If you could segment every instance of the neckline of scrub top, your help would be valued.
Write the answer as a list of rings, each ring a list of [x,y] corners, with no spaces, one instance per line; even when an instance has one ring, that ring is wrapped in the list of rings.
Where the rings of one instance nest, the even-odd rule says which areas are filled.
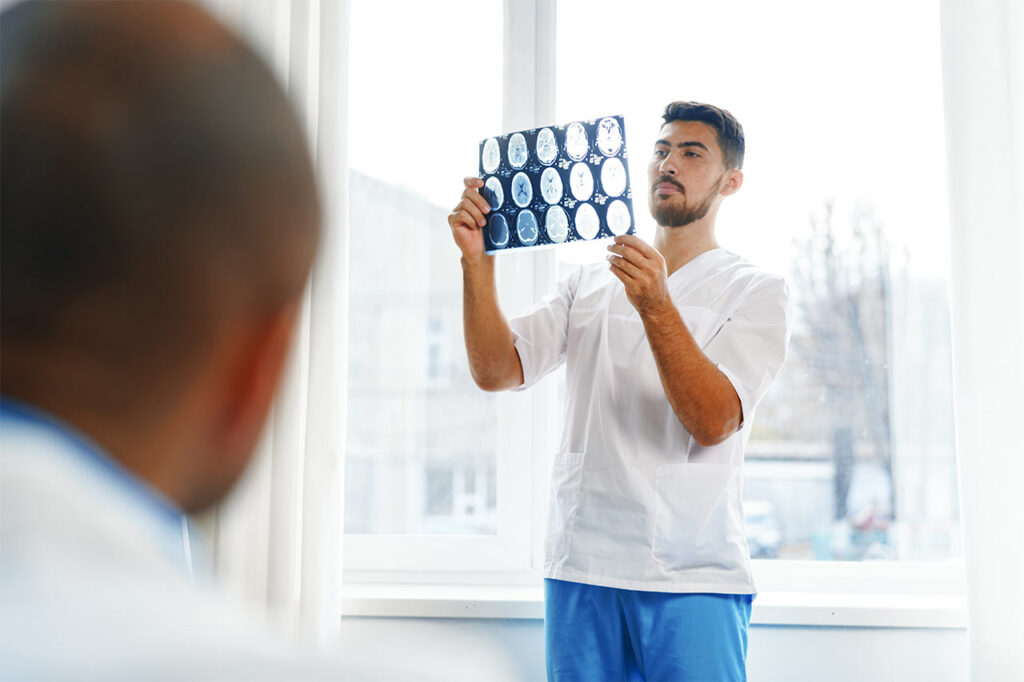
[[[45,431],[59,437],[79,459],[93,470],[138,501],[171,532],[181,533],[184,512],[164,496],[120,465],[93,440],[62,420],[39,409],[0,395],[0,431],[7,425],[19,424],[27,427]]]
[[[685,272],[691,274],[698,269],[698,266],[706,261],[711,261],[709,254],[721,255],[730,253],[722,247],[715,247],[700,253],[668,275],[668,280],[676,279],[680,272]]]

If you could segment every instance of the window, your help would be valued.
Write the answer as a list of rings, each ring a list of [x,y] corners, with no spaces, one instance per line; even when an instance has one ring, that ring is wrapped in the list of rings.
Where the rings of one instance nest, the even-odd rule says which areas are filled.
[[[570,0],[507,3],[463,1],[401,5],[407,17],[395,23],[390,5],[352,0],[351,183],[349,438],[346,459],[346,565],[354,571],[496,571],[507,581],[539,568],[550,462],[561,420],[562,371],[521,394],[484,394],[473,385],[464,356],[461,319],[461,272],[445,219],[464,175],[475,174],[477,143],[499,131],[611,114],[624,114],[639,235],[651,241],[654,226],[646,211],[644,178],[665,103],[674,99],[704,100],[727,107],[743,122],[748,140],[744,189],[724,203],[717,226],[720,244],[789,279],[793,295],[794,328],[789,360],[758,412],[747,452],[745,499],[748,542],[756,559],[835,560],[954,561],[960,554],[951,391],[947,231],[938,11],[931,3],[888,4],[875,1],[845,6],[813,2],[649,4]],[[499,258],[499,292],[508,317],[521,312],[578,263],[600,259],[604,248],[581,245]],[[461,35],[456,45],[433,32]],[[771,562],[759,564],[759,573],[772,574]]]
[[[948,229],[938,7],[931,3],[825,3],[797,1],[673,5],[559,0],[557,46],[557,120],[624,113],[639,236],[653,239],[653,223],[645,209],[647,166],[666,103],[679,98],[706,101],[728,108],[744,125],[747,141],[744,187],[723,203],[716,230],[721,245],[788,279],[793,297],[794,333],[786,365],[757,414],[746,455],[745,490],[748,542],[755,557],[830,560],[893,559],[933,561],[959,556],[960,541],[953,426],[948,286]],[[615,16],[614,51],[595,66],[592,46],[607,33],[609,16]]]
[[[464,359],[461,323],[461,282],[457,251],[447,232],[446,209],[457,200],[461,177],[474,173],[476,143],[481,136],[500,127],[501,61],[501,6],[478,7],[472,2],[402,4],[403,21],[395,22],[393,5],[358,0],[352,4],[352,45],[350,193],[352,231],[349,416],[347,462],[349,477],[346,533],[494,534],[493,509],[480,502],[469,512],[456,479],[484,477],[494,465],[497,448],[497,400],[474,387]],[[435,36],[438,15],[462,17],[474,30],[455,46]],[[472,82],[479,99],[473,106],[465,106],[465,83]],[[438,92],[445,92],[449,106],[438,106]],[[445,31],[457,28],[446,18]]]
[[[503,499],[502,480],[506,486],[529,474],[529,462],[516,463],[509,453],[529,447],[529,432],[515,433],[508,417],[517,410],[531,410],[531,398],[484,394],[473,383],[465,358],[461,319],[462,293],[458,250],[451,238],[445,217],[461,191],[461,179],[476,172],[477,143],[502,126],[502,3],[481,3],[470,0],[393,4],[356,0],[351,5],[350,159],[350,306],[348,432],[346,455],[346,531],[348,567],[441,566],[464,560],[467,567],[528,566],[527,529],[517,528],[527,500]],[[520,295],[520,306],[530,303],[533,289]],[[438,38],[441,31],[462,36],[457,41]]]

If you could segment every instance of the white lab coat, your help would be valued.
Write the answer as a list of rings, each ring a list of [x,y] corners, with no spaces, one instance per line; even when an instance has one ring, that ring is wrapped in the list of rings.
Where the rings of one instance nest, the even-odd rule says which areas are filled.
[[[524,389],[566,361],[565,424],[560,448],[554,459],[544,573],[546,577],[618,588],[668,592],[755,593],[742,517],[742,462],[755,410],[783,363],[788,341],[788,291],[784,282],[722,248],[703,253],[668,278],[671,296],[695,341],[737,389],[745,418],[741,430],[719,445],[702,448],[682,425],[669,404],[639,315],[627,299],[623,285],[601,264],[579,268],[560,283],[556,293],[511,323],[524,373]]]
[[[224,603],[209,585],[189,575],[181,525],[172,508],[114,464],[85,452],[68,429],[38,421],[0,417],[0,680],[104,680],[344,680],[337,666],[300,658],[262,627],[258,618],[249,618]]]

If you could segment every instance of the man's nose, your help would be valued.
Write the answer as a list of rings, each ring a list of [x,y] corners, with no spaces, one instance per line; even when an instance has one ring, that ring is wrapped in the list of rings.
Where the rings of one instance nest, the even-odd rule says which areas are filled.
[[[662,175],[675,176],[677,171],[673,157],[670,153],[659,163],[659,170]]]

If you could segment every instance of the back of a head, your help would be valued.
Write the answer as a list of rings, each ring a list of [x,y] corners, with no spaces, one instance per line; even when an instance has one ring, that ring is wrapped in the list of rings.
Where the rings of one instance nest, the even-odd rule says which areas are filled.
[[[311,162],[297,117],[266,66],[248,46],[197,6],[182,2],[32,2],[10,7],[0,17],[2,80],[0,99],[2,248],[0,252],[0,341],[3,353],[0,386],[5,395],[46,407],[58,403],[139,419],[155,414],[186,389],[191,370],[226,320],[274,308],[300,296],[315,252],[320,216]]]

